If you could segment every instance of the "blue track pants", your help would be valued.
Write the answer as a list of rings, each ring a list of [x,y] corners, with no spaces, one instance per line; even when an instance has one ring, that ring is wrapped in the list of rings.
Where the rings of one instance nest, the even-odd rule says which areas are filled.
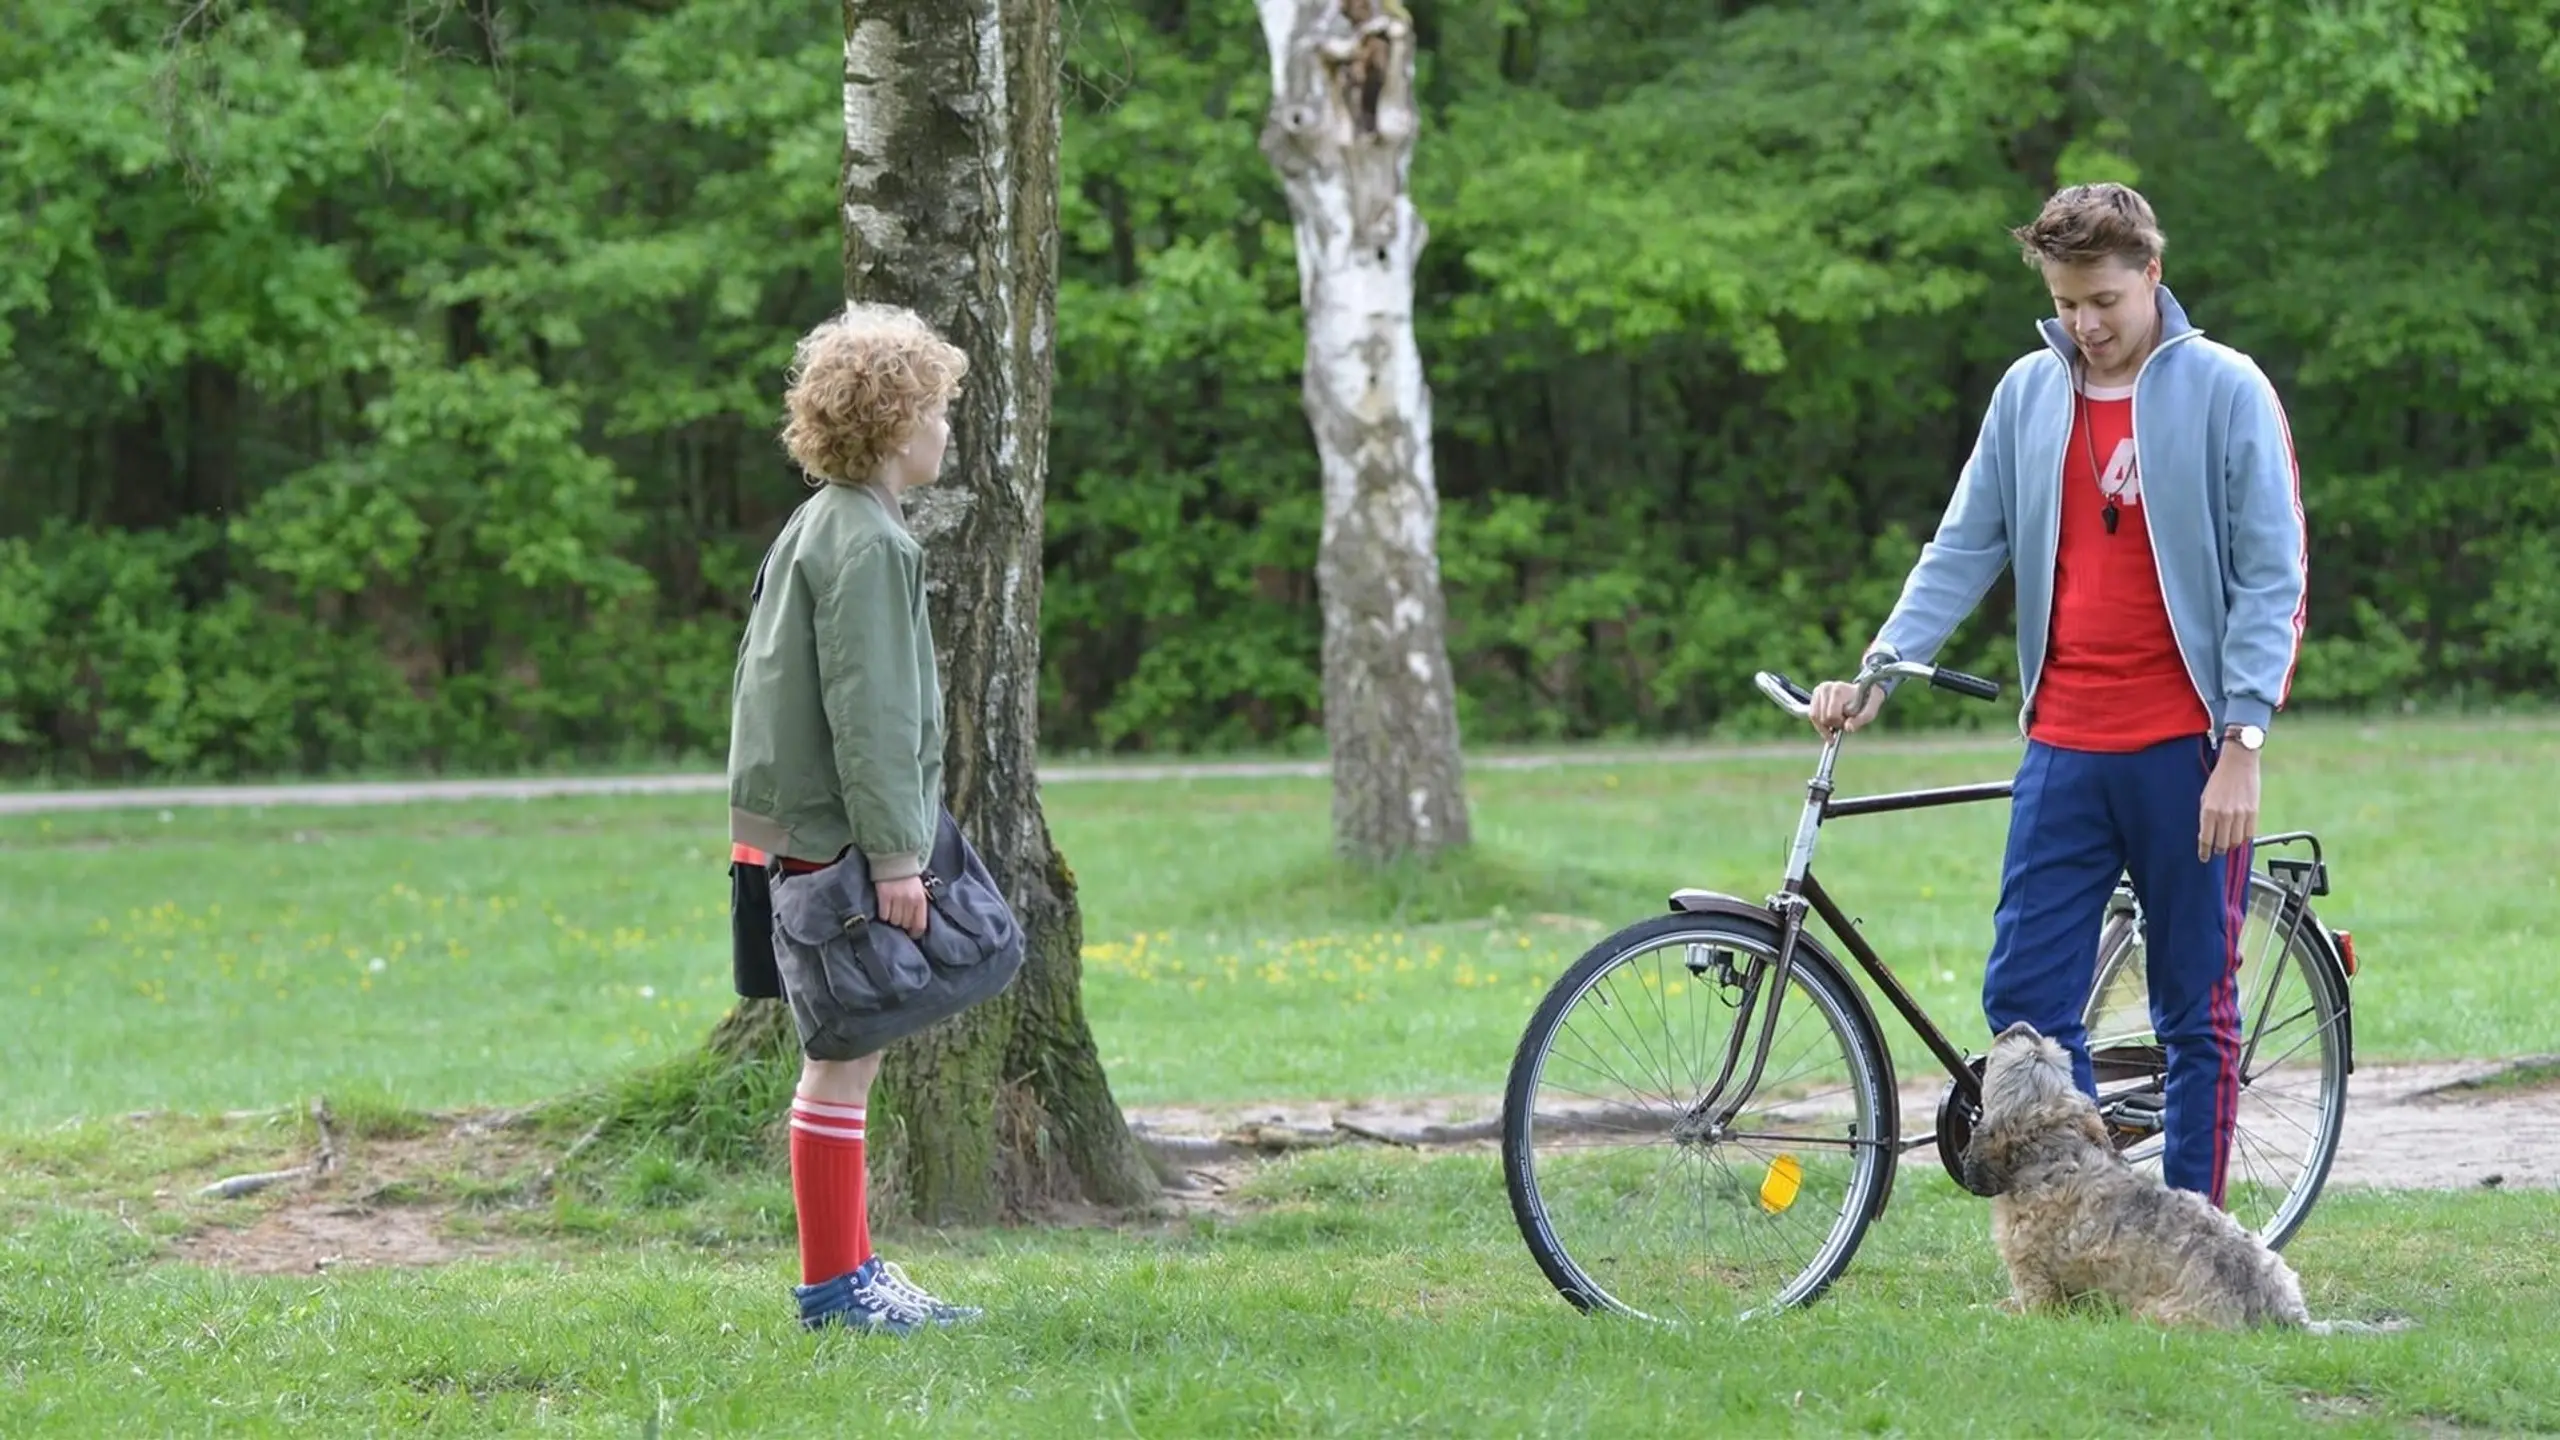
[[[1992,1034],[2022,1019],[2071,1050],[2081,1088],[2096,1095],[2084,1021],[2107,900],[2119,875],[2128,873],[2143,908],[2152,1020],[2166,1051],[2165,1181],[2221,1204],[2239,1088],[2240,1030],[2236,981],[2250,865],[2246,847],[2201,863],[2195,855],[2204,785],[2217,755],[2213,738],[2201,735],[2122,754],[2073,751],[2030,742],[2015,781],[2008,840],[1982,1003]]]

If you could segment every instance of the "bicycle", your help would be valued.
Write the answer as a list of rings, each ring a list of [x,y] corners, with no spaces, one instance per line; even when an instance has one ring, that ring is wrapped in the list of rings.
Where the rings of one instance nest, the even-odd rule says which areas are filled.
[[[1523,1034],[1510,1070],[1501,1118],[1504,1176],[1516,1223],[1545,1276],[1576,1308],[1668,1321],[1767,1313],[1816,1301],[1845,1269],[1891,1198],[1902,1154],[1934,1143],[1941,1164],[1962,1187],[1960,1157],[1979,1107],[1980,1059],[1963,1054],[1920,1006],[1812,871],[1818,836],[1828,820],[2008,798],[2010,781],[1838,798],[1832,776],[1845,734],[1824,739],[1778,891],[1763,902],[1687,887],[1669,896],[1669,912],[1631,925],[1594,945],[1551,984]],[[2325,1183],[2338,1144],[2353,1053],[2348,983],[2357,970],[2351,933],[2321,923],[2308,901],[2328,893],[2328,867],[2316,835],[2300,830],[2254,840],[2241,974],[2242,1088],[2225,1203],[2238,1220],[2279,1248],[2299,1229]],[[2157,1174],[2166,1060],[2148,1012],[2142,915],[2128,878],[2120,875],[2101,928],[2086,1018],[2104,1118],[2121,1154]],[[1806,922],[1815,915],[1922,1042],[1948,1077],[1927,1133],[1907,1134],[1892,1059],[1864,990]],[[1887,661],[1861,671],[1856,709],[1887,679],[1908,679],[1988,701],[2001,693],[1996,682],[1913,662]],[[1756,686],[1787,713],[1807,719],[1811,696],[1783,676],[1761,671]],[[1803,1054],[1782,1048],[1812,1019]],[[2309,847],[2299,855],[2258,854],[2289,845]],[[1624,1068],[1600,1053],[1614,1041]]]

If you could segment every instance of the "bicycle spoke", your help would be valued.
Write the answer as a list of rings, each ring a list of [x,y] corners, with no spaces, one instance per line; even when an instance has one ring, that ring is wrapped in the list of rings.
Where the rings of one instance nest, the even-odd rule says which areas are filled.
[[[1640,1061],[1648,1079],[1658,1078],[1662,1086],[1661,1092],[1667,1103],[1678,1105],[1678,1085],[1666,1062],[1658,1071],[1655,1064],[1660,1059],[1649,1046],[1635,1043],[1628,1045],[1631,1055]],[[1614,1039],[1618,1032],[1618,1020],[1623,1019],[1631,1035],[1641,1035],[1642,1021],[1637,1009],[1622,998],[1614,1003],[1612,1015],[1604,1020]],[[1607,982],[1613,992],[1620,989],[1614,974]]]
[[[2279,957],[2272,977],[2259,997],[2257,1009],[2257,1023],[2248,1029],[2241,1062],[2244,1073],[2248,1070],[2263,1039],[2274,1027],[2267,1025],[2267,1016],[2273,1009],[2276,995],[2284,988],[2285,979],[2290,970]],[[2295,1016],[2289,1015],[2282,1024],[2289,1024]],[[2307,1013],[2311,1006],[2306,1004],[2305,1010],[2296,1014]]]
[[[2237,1158],[2244,1173],[2252,1184],[2256,1183],[2257,1161],[2265,1158],[2264,1147],[2243,1129],[2235,1127],[2230,1141],[2230,1153],[2226,1160]]]
[[[1677,1114],[1681,1108],[1666,1102],[1659,1105],[1637,1104],[1626,1099],[1577,1088],[1560,1085],[1557,1087],[1599,1102],[1643,1113]],[[1576,1060],[1582,1068],[1595,1074],[1604,1074],[1613,1079],[1619,1079],[1613,1072]],[[1642,1092],[1627,1086],[1620,1080],[1624,1093],[1642,1096]]]
[[[1560,1121],[1569,1117],[1581,1122],[1574,1128],[1623,1136],[1633,1143],[1667,1143],[1678,1116],[1637,1109],[1618,1101],[1565,1087],[1557,1087],[1566,1093],[1586,1096],[1603,1106],[1628,1111],[1653,1123],[1641,1127],[1632,1125],[1610,1126],[1598,1122],[1589,1112],[1558,1108],[1553,1112]]]
[[[1659,1100],[1667,1105],[1677,1103],[1667,1087],[1656,1089],[1651,1083],[1655,1078],[1641,1063],[1643,1058],[1633,1052],[1620,1032],[1617,1012],[1621,1003],[1596,986],[1591,997],[1598,1002],[1597,1008],[1586,1015],[1578,1011],[1572,1029],[1576,1039],[1590,1059],[1588,1067],[1596,1073],[1605,1074],[1632,1094]],[[1619,1059],[1635,1065],[1644,1084],[1628,1079],[1618,1068]],[[1580,1022],[1586,1019],[1591,1027],[1605,1034],[1610,1047],[1605,1057],[1599,1039],[1586,1031]]]
[[[2294,1097],[2269,1094],[2254,1094],[2244,1090],[2241,1097],[2244,1113],[2253,1113],[2261,1107],[2269,1117],[2282,1120],[2306,1138],[2316,1141],[2320,1107],[2317,1101],[2307,1101]]]
[[[1776,1088],[1797,1075],[1804,1073],[1809,1066],[1819,1062],[1818,1057],[1807,1059],[1773,1081],[1765,1076],[1761,1083],[1764,1088]],[[1770,1052],[1777,1053],[1784,1041],[1794,1034],[1796,1028],[1800,1023],[1804,1007],[1799,1007],[1798,1019],[1788,1022],[1781,1034],[1773,1039]]]
[[[1653,953],[1656,984],[1650,988],[1656,1014],[1662,1019],[1665,1049],[1688,1073],[1688,1091],[1694,1095],[1703,1089],[1703,1080],[1687,1051],[1678,1044],[1669,1012],[1669,987],[1674,982],[1663,974],[1662,959],[1666,951],[1658,948]],[[1673,1078],[1668,1075],[1669,1068],[1666,1064],[1666,1078]]]
[[[1765,1228],[1745,1221],[1729,1228],[1740,1231],[1764,1255],[1784,1263],[1787,1257],[1778,1251],[1774,1240]],[[1749,1188],[1724,1154],[1711,1152],[1704,1158],[1723,1172],[1738,1192]]]
[[[1622,1019],[1632,1039],[1628,1046],[1631,1057],[1640,1063],[1643,1073],[1650,1079],[1659,1079],[1665,1100],[1676,1105],[1680,1088],[1667,1063],[1650,1046],[1643,1043],[1643,1020],[1636,1007],[1622,997],[1617,1003],[1620,1013],[1614,1014],[1606,1021],[1613,1037],[1617,1036],[1618,1024]],[[1620,990],[1614,975],[1609,982],[1613,991]],[[1646,988],[1639,984],[1633,987],[1641,994]]]
[[[2294,1129],[2306,1140],[2317,1142],[2316,1132],[2280,1110],[2269,1108],[2267,1113],[2283,1121]],[[2243,1100],[2249,1098],[2244,1091]]]
[[[2234,1148],[2248,1151],[2266,1162],[2270,1169],[2280,1171],[2298,1171],[2299,1167],[2281,1164],[2270,1146],[2243,1126],[2234,1130]]]
[[[1613,1065],[1601,1058],[1597,1048],[1588,1037],[1574,1029],[1574,1038],[1593,1059],[1584,1066],[1595,1074],[1604,1074],[1630,1094],[1658,1100],[1667,1108],[1678,1109],[1682,1108],[1676,1098],[1666,1090],[1658,1092],[1637,1085],[1620,1074]],[[1604,1028],[1610,1028],[1604,1018],[1600,1023]]]
[[[2334,1030],[2343,1015],[2320,1022],[2302,1041],[2297,1042],[2281,1056],[2261,1069],[2260,1073],[2281,1065],[2306,1044],[2322,1039]],[[2252,1077],[2244,1075],[2244,1084]]]

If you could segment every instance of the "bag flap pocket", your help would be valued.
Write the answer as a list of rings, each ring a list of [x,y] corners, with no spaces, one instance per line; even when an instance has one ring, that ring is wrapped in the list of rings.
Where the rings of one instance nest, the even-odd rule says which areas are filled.
[[[941,816],[927,879],[928,896],[935,918],[949,922],[981,946],[1002,946],[1016,926],[1010,908],[981,858],[967,842],[947,810]]]
[[[927,883],[932,922],[950,924],[981,943],[991,937],[988,919],[982,912],[983,895],[972,887],[966,887],[958,882],[929,877]]]
[[[803,875],[786,875],[773,892],[774,923],[788,938],[804,946],[818,947],[833,939],[858,930],[870,921],[868,897],[855,893],[858,882],[841,862],[827,869]]]
[[[933,963],[946,969],[963,969],[980,963],[988,952],[983,937],[973,930],[955,923],[944,906],[935,905],[922,938],[913,942]]]

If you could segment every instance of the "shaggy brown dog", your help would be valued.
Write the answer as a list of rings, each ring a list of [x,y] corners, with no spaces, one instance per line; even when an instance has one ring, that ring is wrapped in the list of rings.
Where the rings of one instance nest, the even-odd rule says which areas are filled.
[[[2055,1307],[2084,1294],[2103,1294],[2153,1322],[2229,1328],[2266,1324],[2334,1328],[2309,1321],[2296,1273],[2258,1238],[2198,1194],[2169,1188],[2134,1171],[2110,1145],[2095,1104],[2076,1087],[2068,1052],[2021,1021],[2000,1033],[1991,1049],[1983,1082],[1983,1113],[1961,1158],[1968,1187],[1992,1198],[1992,1236],[2014,1286],[2010,1307],[2025,1311]]]

